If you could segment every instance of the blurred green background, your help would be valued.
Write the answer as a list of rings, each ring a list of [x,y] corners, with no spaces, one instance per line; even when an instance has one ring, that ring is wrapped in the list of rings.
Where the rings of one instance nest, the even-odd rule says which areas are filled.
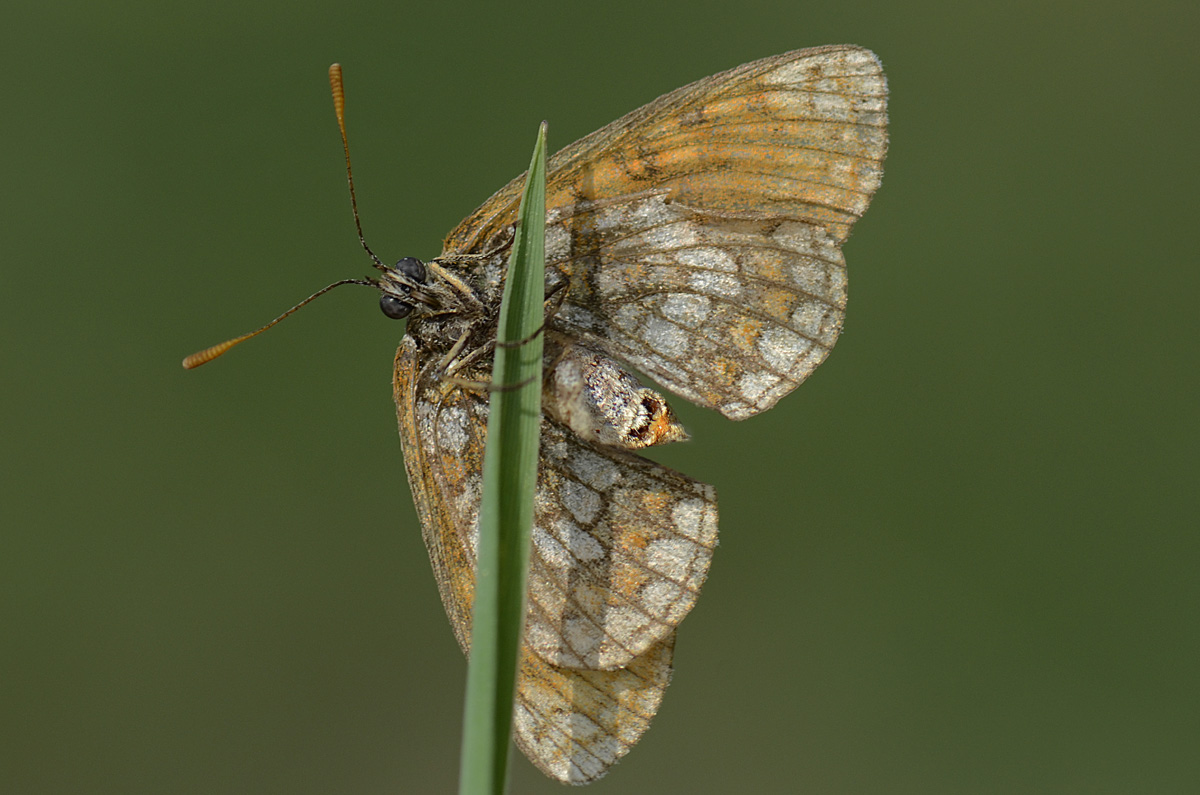
[[[465,665],[446,625],[405,484],[390,395],[390,362],[402,327],[382,317],[368,291],[340,290],[220,362],[187,374],[181,356],[257,326],[327,282],[369,272],[354,236],[325,70],[336,59],[346,66],[348,119],[366,235],[384,257],[436,255],[445,232],[527,164],[538,121],[549,119],[552,150],[691,80],[787,49],[850,41],[878,51],[890,76],[892,141],[882,191],[845,248],[852,275],[848,325],[836,352],[812,380],[769,413],[741,424],[683,406],[694,440],[657,457],[720,489],[722,542],[703,598],[678,635],[675,678],[651,732],[594,792],[1195,792],[1200,780],[1200,586],[1196,216],[1200,16],[1194,3],[954,3],[612,2],[586,7],[569,4],[217,3],[18,4],[5,12],[0,362],[4,370],[0,553],[0,788],[4,793],[449,792],[455,787]],[[517,756],[513,792],[562,792]]]

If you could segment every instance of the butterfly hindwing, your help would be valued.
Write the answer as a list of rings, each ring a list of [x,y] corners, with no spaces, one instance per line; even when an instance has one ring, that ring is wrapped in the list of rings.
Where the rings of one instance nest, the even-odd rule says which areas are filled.
[[[670,679],[674,628],[695,602],[716,542],[716,510],[714,489],[651,462],[614,450],[590,447],[553,422],[544,419],[530,566],[529,611],[517,686],[514,737],[527,756],[548,775],[577,784],[593,780],[628,751],[647,728]],[[435,362],[420,352],[413,337],[405,337],[395,358],[394,389],[406,467],[445,607],[461,646],[469,649],[481,472],[488,411],[487,396],[446,385],[433,375]]]
[[[550,419],[543,419],[530,566],[526,646],[549,664],[589,670],[615,670],[669,635],[694,605],[716,546],[716,500],[713,488],[660,465],[622,451],[587,444]],[[433,364],[420,358],[413,338],[405,337],[396,358],[395,391],[406,464],[445,606],[461,645],[468,646],[488,406],[487,395],[444,384],[432,376]]]

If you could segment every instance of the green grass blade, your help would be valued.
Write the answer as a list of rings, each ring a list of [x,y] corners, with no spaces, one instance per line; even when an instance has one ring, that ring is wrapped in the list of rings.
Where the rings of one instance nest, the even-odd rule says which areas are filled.
[[[506,790],[513,701],[524,624],[529,550],[540,436],[543,335],[539,334],[521,346],[496,349],[492,384],[510,387],[491,392],[481,500],[478,556],[460,774],[460,795],[498,795]],[[544,121],[539,131],[521,203],[500,313],[498,341],[517,342],[531,337],[543,324],[546,127]]]

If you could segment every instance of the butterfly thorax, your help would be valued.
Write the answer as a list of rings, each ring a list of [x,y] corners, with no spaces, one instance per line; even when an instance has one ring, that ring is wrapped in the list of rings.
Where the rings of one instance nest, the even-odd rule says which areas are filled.
[[[494,342],[503,287],[503,257],[497,254],[491,256],[441,257],[425,263],[427,273],[423,282],[418,283],[402,274],[395,274],[393,292],[399,299],[412,305],[412,314],[406,332],[427,353],[444,355],[457,346],[466,353]]]
[[[513,233],[511,225],[492,236],[480,252],[447,251],[422,266],[426,269],[423,282],[419,283],[401,273],[396,273],[395,286],[399,299],[412,305],[411,318],[406,332],[426,354],[450,355],[446,366],[470,358],[473,371],[480,375],[490,374],[491,356],[479,356],[480,352],[494,349]],[[569,301],[568,276],[550,264],[546,269],[547,332],[555,326],[555,317],[564,300]],[[557,293],[558,301],[551,299]]]

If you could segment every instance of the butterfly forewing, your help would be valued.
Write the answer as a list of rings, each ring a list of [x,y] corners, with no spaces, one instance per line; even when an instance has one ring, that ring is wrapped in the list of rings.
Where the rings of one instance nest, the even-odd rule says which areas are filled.
[[[755,61],[682,87],[628,114],[559,151],[548,163],[547,209],[584,200],[636,193],[657,187],[672,187],[681,201],[715,210],[763,209],[825,225],[836,239],[843,241],[879,186],[886,147],[886,80],[879,60],[870,50],[850,45],[836,45],[795,51]],[[523,180],[522,174],[495,194],[446,236],[446,252],[476,251],[494,234],[513,222]]]
[[[886,81],[877,57],[860,47],[836,46],[794,52],[747,64],[672,92],[567,147],[550,160],[547,193],[548,220],[562,228],[548,230],[547,263],[569,275],[571,284],[559,322],[594,345],[631,364],[681,396],[739,420],[764,410],[804,380],[828,355],[841,329],[846,297],[846,273],[839,247],[879,186],[886,147]],[[446,238],[446,253],[477,251],[514,222],[520,177],[493,196]]]

